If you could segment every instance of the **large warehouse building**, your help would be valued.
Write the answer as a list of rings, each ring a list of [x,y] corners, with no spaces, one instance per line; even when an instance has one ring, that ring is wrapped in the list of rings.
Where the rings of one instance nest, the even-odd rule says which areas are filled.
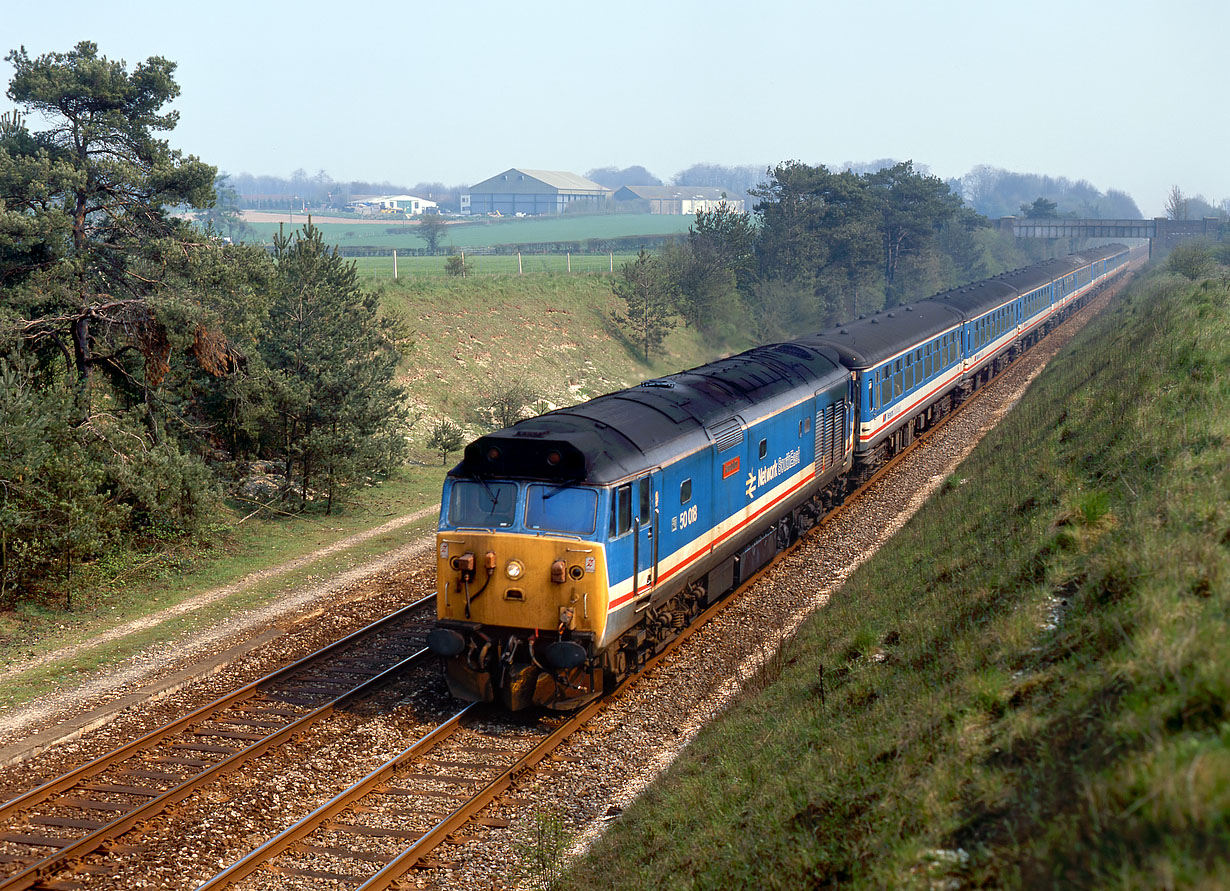
[[[713,211],[724,202],[732,211],[743,212],[745,204],[744,199],[727,197],[727,190],[716,187],[690,186],[630,186],[622,187],[614,193],[614,200],[621,202],[638,202],[651,214],[692,215],[702,211]]]
[[[611,196],[613,191],[578,175],[567,172],[513,168],[470,187],[469,192],[461,196],[461,213],[514,215],[518,214],[535,215],[561,213],[571,204],[578,201],[606,202]]]

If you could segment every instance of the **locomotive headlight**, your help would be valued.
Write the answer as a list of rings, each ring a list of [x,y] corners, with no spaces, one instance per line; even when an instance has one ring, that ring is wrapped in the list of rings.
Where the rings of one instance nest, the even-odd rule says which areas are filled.
[[[522,577],[524,570],[523,564],[516,560],[510,560],[506,567],[506,574],[509,579],[516,580]]]

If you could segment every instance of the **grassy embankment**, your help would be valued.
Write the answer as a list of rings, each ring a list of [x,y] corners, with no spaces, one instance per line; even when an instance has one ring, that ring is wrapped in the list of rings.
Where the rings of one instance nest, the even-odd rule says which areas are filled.
[[[608,281],[599,277],[515,277],[395,283],[381,290],[385,310],[402,314],[416,333],[400,374],[422,419],[411,431],[412,444],[421,443],[432,420],[446,416],[464,425],[470,436],[482,431],[473,414],[501,383],[514,377],[553,405],[569,403],[713,357],[692,332],[677,331],[667,342],[667,354],[646,367],[607,321],[612,299]],[[182,602],[205,591],[237,581],[249,572],[277,565],[399,517],[437,504],[444,468],[439,457],[414,444],[411,464],[382,484],[349,492],[330,517],[316,510],[293,516],[254,510],[253,505],[229,501],[216,519],[214,547],[176,541],[115,563],[107,560],[79,568],[72,608],[65,611],[63,601],[41,604],[28,601],[0,614],[0,668],[68,645],[86,642],[99,633]],[[435,527],[433,511],[423,519],[247,589],[209,607],[163,622],[67,660],[54,661],[5,682],[0,691],[0,708],[31,700],[49,689],[79,680],[84,672],[114,664],[141,647],[209,626],[235,610],[258,606],[307,581],[324,578],[394,548]]]
[[[1230,887],[1230,646],[1230,291],[1224,281],[1198,284],[1156,272],[1129,290],[1073,342],[939,492],[787,645],[784,657],[627,812],[562,884],[576,888],[1021,887]]]

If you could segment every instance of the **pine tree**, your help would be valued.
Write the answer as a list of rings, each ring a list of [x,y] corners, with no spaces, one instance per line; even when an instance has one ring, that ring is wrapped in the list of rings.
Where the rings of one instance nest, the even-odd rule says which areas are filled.
[[[624,263],[620,276],[613,281],[614,294],[625,302],[624,312],[616,311],[612,314],[613,320],[628,331],[636,342],[642,346],[644,360],[648,363],[651,350],[656,350],[675,326],[674,313],[675,301],[671,282],[658,263],[645,251],[641,249],[636,260]]]
[[[400,324],[380,314],[377,296],[360,289],[354,264],[324,245],[321,232],[309,222],[300,232],[275,237],[276,270],[267,331],[261,347],[268,377],[268,440],[285,463],[287,479],[299,478],[306,499],[313,484],[324,488],[330,513],[339,487],[365,475],[389,471],[405,455],[405,392],[395,381],[403,336]]]

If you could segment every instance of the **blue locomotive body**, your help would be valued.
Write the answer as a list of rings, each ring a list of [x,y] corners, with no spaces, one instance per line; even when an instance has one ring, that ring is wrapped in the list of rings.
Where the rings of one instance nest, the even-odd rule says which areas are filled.
[[[459,698],[501,701],[508,707],[573,707],[635,669],[710,603],[754,574],[894,454],[1030,344],[1048,325],[1129,260],[1129,250],[1117,245],[1029,267],[790,342],[767,346],[524,421],[471,442],[445,483],[438,537],[438,619],[428,643],[445,661],[450,688]]]

